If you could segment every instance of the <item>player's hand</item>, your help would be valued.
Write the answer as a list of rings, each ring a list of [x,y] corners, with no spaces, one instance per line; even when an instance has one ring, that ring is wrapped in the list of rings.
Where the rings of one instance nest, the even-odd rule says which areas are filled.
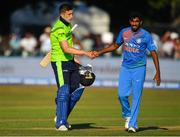
[[[92,51],[92,57],[95,58],[99,56],[98,52],[96,51]]]
[[[157,86],[159,86],[161,82],[161,80],[160,73],[156,73],[153,79],[156,83]]]
[[[85,55],[90,58],[93,59],[94,58],[93,51],[89,51],[88,53],[87,51]]]

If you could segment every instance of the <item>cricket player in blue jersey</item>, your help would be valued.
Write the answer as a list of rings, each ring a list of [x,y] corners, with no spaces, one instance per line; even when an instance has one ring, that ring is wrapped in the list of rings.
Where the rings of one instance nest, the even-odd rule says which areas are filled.
[[[151,36],[150,33],[141,27],[142,23],[142,19],[141,15],[137,13],[133,13],[129,18],[130,26],[121,30],[117,38],[115,43],[110,44],[108,47],[94,53],[94,56],[98,56],[104,53],[106,53],[115,50],[121,46],[123,46],[123,60],[122,65],[120,70],[119,81],[118,96],[120,103],[122,107],[122,116],[125,120],[125,129],[129,132],[136,132],[138,129],[137,119],[140,106],[140,102],[142,94],[143,86],[145,80],[146,70],[146,50],[148,50],[151,54],[156,70],[156,71],[155,75],[153,79],[157,84],[157,86],[159,86],[161,81],[160,74],[159,62],[158,57],[156,51],[157,51],[157,47],[153,41]],[[131,107],[128,100],[128,98],[131,94],[132,92],[132,102]]]

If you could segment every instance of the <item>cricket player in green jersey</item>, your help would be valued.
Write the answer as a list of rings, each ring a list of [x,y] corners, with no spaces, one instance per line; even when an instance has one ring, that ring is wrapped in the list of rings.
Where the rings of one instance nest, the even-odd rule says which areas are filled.
[[[57,115],[56,124],[56,129],[60,131],[66,131],[71,127],[68,123],[67,120],[70,113],[74,107],[76,103],[80,98],[84,90],[84,87],[80,87],[79,81],[80,83],[79,67],[77,63],[75,62],[74,55],[86,56],[92,58],[93,58],[93,52],[87,52],[83,50],[75,49],[73,46],[73,37],[71,29],[72,29],[72,25],[70,24],[73,17],[73,6],[69,3],[64,3],[60,5],[59,10],[60,17],[59,18],[54,24],[51,30],[50,38],[52,47],[51,50],[51,63],[55,76],[58,89],[57,91],[56,104],[56,117]]]

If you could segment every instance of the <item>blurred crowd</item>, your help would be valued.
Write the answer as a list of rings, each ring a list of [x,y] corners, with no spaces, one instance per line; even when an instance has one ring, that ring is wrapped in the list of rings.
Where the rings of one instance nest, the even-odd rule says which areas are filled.
[[[29,31],[25,32],[24,36],[20,36],[14,33],[7,35],[0,35],[0,56],[7,56],[5,57],[14,56],[29,57],[40,56],[44,56],[51,49],[50,38],[50,30],[52,29],[48,26],[46,27],[45,27],[43,31],[38,37],[33,33]],[[151,33],[154,41],[158,47],[158,53],[160,58],[180,59],[180,38],[178,33],[176,32],[166,31],[163,35],[159,35],[154,33]],[[81,48],[87,51],[96,50],[106,47],[106,46],[114,41],[116,37],[113,33],[109,32],[105,32],[107,33],[99,34],[89,34],[82,37],[78,37],[81,42],[81,44],[76,42],[75,47],[77,48]],[[103,56],[113,57],[114,56],[121,56],[122,52],[122,48],[119,48],[119,49],[112,53],[104,54]]]
[[[178,33],[176,32],[167,31],[160,37],[156,34],[152,33],[153,38],[155,42],[158,46],[158,52],[160,57],[169,58],[180,59],[180,38]]]
[[[50,52],[51,47],[50,42],[50,32],[51,28],[48,26],[44,28],[44,31],[40,35],[38,38],[35,34],[30,31],[24,32],[26,33],[22,36],[17,35],[19,34],[13,33],[12,33],[8,35],[0,36],[0,55],[3,56],[20,56],[25,57],[34,56],[38,56],[45,55],[49,50]]]

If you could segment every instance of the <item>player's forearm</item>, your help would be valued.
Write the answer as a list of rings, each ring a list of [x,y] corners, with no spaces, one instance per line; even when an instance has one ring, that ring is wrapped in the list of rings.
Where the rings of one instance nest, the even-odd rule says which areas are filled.
[[[119,46],[114,43],[112,43],[112,44],[108,46],[108,47],[98,51],[98,53],[99,55],[113,51],[118,48],[118,47]]]
[[[159,61],[157,53],[154,51],[151,52],[151,53],[153,60],[156,70],[156,71],[160,76],[160,72]]]
[[[88,53],[82,50],[79,50],[69,46],[69,45],[67,41],[63,41],[60,43],[61,47],[65,53],[77,55],[85,55]]]
[[[86,52],[82,50],[79,50],[74,48],[68,47],[70,48],[65,48],[64,51],[66,53],[77,55],[81,55],[79,56],[83,55],[86,55]]]

